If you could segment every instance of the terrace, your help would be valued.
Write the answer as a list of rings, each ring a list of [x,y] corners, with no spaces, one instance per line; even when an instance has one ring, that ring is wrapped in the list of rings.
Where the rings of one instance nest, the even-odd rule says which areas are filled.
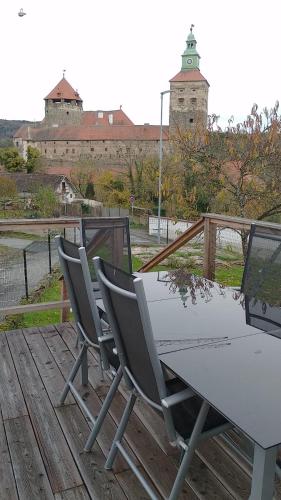
[[[58,398],[77,352],[75,331],[72,323],[64,320],[67,314],[68,299],[64,296],[62,301],[56,302],[9,306],[1,309],[1,314],[16,314],[30,311],[62,309],[62,323],[41,327],[8,331],[0,335],[1,349],[0,381],[1,431],[0,498],[7,499],[90,499],[121,498],[138,499],[147,497],[140,484],[123,460],[119,457],[112,473],[102,467],[128,394],[123,384],[119,389],[97,442],[90,454],[82,451],[89,432],[89,424],[73,398],[69,395],[64,406],[59,406]],[[201,444],[197,450],[181,496],[188,499],[205,498],[209,499],[248,498],[251,485],[251,467],[248,461],[220,436]],[[126,437],[127,445],[133,453],[135,462],[145,473],[161,498],[168,495],[177,470],[178,452],[168,445],[162,421],[142,402],[137,403]],[[141,269],[146,272],[200,233],[204,233],[204,275],[209,278],[215,278],[216,231],[218,227],[248,229],[251,221],[212,215],[203,217],[189,230],[161,252]],[[95,352],[89,354],[89,386],[85,388],[77,383],[77,388],[95,414],[99,409],[108,387],[109,379],[102,381]],[[74,219],[61,220],[9,221],[0,222],[0,230],[18,230],[22,228],[41,231],[50,227],[57,229],[78,227],[78,220]],[[237,432],[231,431],[231,439],[246,450],[247,443]],[[277,479],[275,497],[281,499],[281,484]]]

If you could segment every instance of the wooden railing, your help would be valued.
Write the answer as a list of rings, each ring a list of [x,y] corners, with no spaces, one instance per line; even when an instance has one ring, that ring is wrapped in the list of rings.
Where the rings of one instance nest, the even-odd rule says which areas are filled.
[[[164,248],[155,256],[139,269],[140,272],[146,272],[150,270],[191,240],[200,233],[204,233],[203,275],[209,279],[215,279],[215,264],[217,233],[218,228],[231,228],[237,230],[249,230],[254,220],[246,219],[215,214],[202,214],[201,218],[175,240]],[[18,231],[52,229],[74,228],[79,226],[79,218],[58,219],[12,219],[0,220],[0,231],[8,231],[6,230]],[[65,319],[64,315],[69,306],[69,302],[66,298],[66,293],[62,279],[62,300],[55,302],[40,303],[12,306],[0,308],[0,315],[17,314],[27,312],[32,312],[50,309],[61,309],[62,313],[62,319]],[[268,227],[281,227],[277,224],[273,224],[259,221],[258,223]]]

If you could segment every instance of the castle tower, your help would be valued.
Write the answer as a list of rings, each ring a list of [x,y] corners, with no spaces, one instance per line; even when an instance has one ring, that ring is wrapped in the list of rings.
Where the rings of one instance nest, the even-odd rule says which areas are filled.
[[[75,125],[80,125],[82,114],[83,109],[82,104],[83,102],[77,91],[74,90],[65,78],[63,73],[63,77],[53,90],[45,97],[45,116],[42,125],[48,127],[52,126]]]
[[[191,25],[190,32],[187,38],[185,51],[182,55],[182,64],[181,71],[170,80],[170,91],[169,129],[171,135],[176,134],[179,130],[183,131],[194,127],[199,124],[207,127],[208,105],[208,91],[209,85],[207,81],[199,71],[199,65],[200,57],[197,51],[196,45],[197,43],[193,31],[194,25]]]

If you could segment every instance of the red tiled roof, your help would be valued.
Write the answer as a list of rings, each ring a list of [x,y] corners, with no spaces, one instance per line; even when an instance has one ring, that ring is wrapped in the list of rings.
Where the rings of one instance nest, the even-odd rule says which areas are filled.
[[[82,119],[81,124],[83,126],[96,126],[96,125],[100,126],[123,125],[134,125],[132,121],[128,117],[121,109],[117,109],[119,110],[105,111],[100,110],[96,111],[84,111],[82,115]],[[113,121],[110,124],[110,119]],[[112,118],[109,117],[111,114]]]
[[[206,81],[208,85],[209,85],[207,81],[204,77],[200,72],[199,70],[188,70],[184,71],[181,71],[170,80],[170,82],[189,82]]]
[[[75,91],[65,78],[62,78],[62,79],[56,86],[45,98],[45,100],[48,99],[67,99],[81,101],[82,103],[82,100],[79,95],[77,91]]]
[[[67,140],[71,141],[76,140],[78,141],[83,140],[144,140],[152,141],[159,140],[160,134],[160,126],[150,125],[120,125],[103,127],[95,126],[90,127],[74,126],[43,128],[35,128],[27,127],[22,127],[20,137],[26,140],[41,141],[54,141]],[[163,139],[167,141],[169,128],[168,126],[163,126]],[[18,133],[13,137],[19,137]]]

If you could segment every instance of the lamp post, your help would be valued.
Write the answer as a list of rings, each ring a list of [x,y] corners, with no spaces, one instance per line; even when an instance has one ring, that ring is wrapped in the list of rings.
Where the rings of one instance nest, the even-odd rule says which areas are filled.
[[[159,152],[159,174],[158,195],[158,244],[160,244],[160,239],[161,219],[161,197],[162,175],[162,171],[163,149],[163,96],[168,93],[169,93],[173,92],[171,90],[167,90],[160,93],[161,101],[160,125],[160,131]]]

